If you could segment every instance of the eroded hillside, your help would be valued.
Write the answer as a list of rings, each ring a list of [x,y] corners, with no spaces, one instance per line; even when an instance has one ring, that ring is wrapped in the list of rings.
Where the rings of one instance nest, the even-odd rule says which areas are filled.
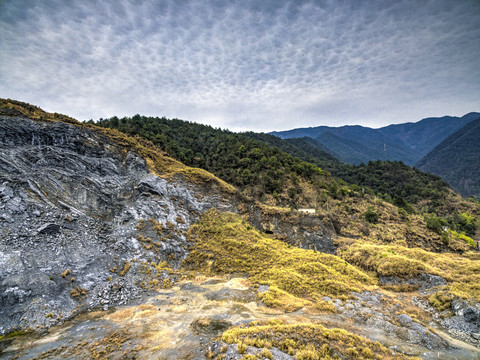
[[[0,163],[1,179],[1,203],[2,233],[0,331],[4,334],[20,328],[42,328],[63,318],[67,318],[86,307],[124,303],[136,297],[144,288],[153,286],[145,282],[144,267],[146,263],[164,263],[166,268],[178,266],[187,253],[184,232],[210,207],[236,211],[232,189],[211,175],[196,178],[197,184],[191,180],[191,174],[196,171],[183,166],[179,170],[161,171],[168,179],[153,174],[165,163],[178,164],[174,161],[145,147],[145,152],[152,151],[155,157],[143,157],[129,147],[97,131],[59,121],[48,122],[31,120],[24,117],[2,117],[0,121],[1,157]],[[156,267],[150,279],[168,284],[175,281],[163,267]]]

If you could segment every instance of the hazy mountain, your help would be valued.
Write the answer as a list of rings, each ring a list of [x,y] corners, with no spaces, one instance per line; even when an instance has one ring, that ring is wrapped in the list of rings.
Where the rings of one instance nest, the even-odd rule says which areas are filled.
[[[408,164],[412,164],[417,160],[416,153],[407,147],[394,143],[386,137],[376,132],[372,129],[356,127],[356,129],[350,128],[343,132],[337,131],[331,131],[325,132],[316,137],[316,140],[328,148],[332,149],[332,152],[336,153],[341,160],[347,163],[355,164],[366,163],[371,160],[375,159],[397,161],[402,161]],[[363,129],[368,131],[362,133]]]
[[[342,161],[354,164],[365,163],[371,160],[382,160],[401,161],[412,166],[448,136],[480,115],[479,113],[469,113],[460,118],[448,116],[437,118],[427,118],[415,123],[408,123],[391,125],[377,129],[360,126],[351,126],[333,127],[323,126],[308,128],[301,128],[270,133],[284,139],[292,138],[309,137],[315,139],[329,149],[331,153],[336,154]]]
[[[457,130],[480,116],[480,113],[473,112],[467,114],[460,118],[456,117],[447,116],[439,118],[427,118],[415,123],[408,123],[391,125],[378,129],[385,135],[392,139],[398,140],[402,144],[425,155],[430,151],[444,139]]]
[[[466,125],[448,137],[427,154],[423,159],[418,162],[417,166],[422,170],[439,176],[450,184],[456,190],[466,196],[474,196],[480,199],[480,117],[477,113],[477,118]]]

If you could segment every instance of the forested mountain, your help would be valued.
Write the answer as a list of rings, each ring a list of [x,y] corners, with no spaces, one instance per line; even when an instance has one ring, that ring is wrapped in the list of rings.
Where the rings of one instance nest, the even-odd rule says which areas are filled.
[[[336,154],[342,161],[353,164],[366,163],[371,160],[382,160],[401,161],[409,165],[413,165],[444,139],[457,130],[480,115],[479,113],[469,113],[460,118],[448,116],[437,118],[428,118],[415,123],[396,124],[376,129],[360,126],[351,126],[333,127],[323,126],[308,128],[300,128],[286,131],[272,132],[271,134],[284,139],[290,138],[311,137],[327,147],[331,153]]]
[[[325,189],[330,196],[338,197],[353,190],[374,194],[409,211],[432,212],[442,216],[447,216],[452,213],[452,205],[463,201],[449,186],[438,177],[424,173],[399,162],[386,162],[378,161],[360,165],[350,165],[339,162],[333,155],[319,149],[317,141],[310,138],[284,140],[268,134],[248,133],[236,133],[182,120],[135,115],[131,118],[120,118],[101,119],[97,124],[103,127],[111,127],[132,135],[138,135],[151,141],[171,156],[190,166],[203,168],[239,188],[247,195],[274,205],[299,207],[304,206],[314,206],[313,202],[322,201],[322,196],[312,196],[312,191],[317,192],[319,188]]]
[[[213,173],[217,176],[241,189],[245,195],[275,204],[298,206],[306,205],[305,200],[306,187],[314,186],[324,188],[337,187],[334,179],[318,167],[289,154],[256,138],[260,137],[252,133],[241,134],[219,129],[215,129],[209,126],[173,119],[146,117],[136,115],[131,118],[119,118],[101,119],[96,125],[114,128],[131,135],[137,135],[149,140],[171,156],[188,165],[201,168]],[[283,141],[273,136],[266,135],[270,140]],[[290,147],[293,153],[294,147]],[[285,147],[289,144],[284,142]]]
[[[465,196],[473,196],[480,200],[480,116],[475,119],[447,138],[438,145],[421,160],[416,165],[422,170],[439,176],[450,184],[456,190]]]
[[[262,133],[246,132],[245,135],[251,138],[259,140],[264,142],[271,146],[276,147],[285,152],[317,166],[324,170],[331,172],[335,171],[342,163],[335,154],[332,154],[325,146],[314,139],[307,137],[300,138],[282,139],[269,134]]]
[[[411,167],[401,162],[394,162],[377,160],[368,162],[368,164],[353,165],[345,164],[336,168],[331,174],[344,180],[349,183],[363,187],[367,187],[371,189],[379,196],[399,207],[403,208],[409,212],[415,211],[426,212],[438,212],[447,213],[452,210],[447,208],[452,206],[451,190],[448,184],[441,179],[440,177],[426,173]]]

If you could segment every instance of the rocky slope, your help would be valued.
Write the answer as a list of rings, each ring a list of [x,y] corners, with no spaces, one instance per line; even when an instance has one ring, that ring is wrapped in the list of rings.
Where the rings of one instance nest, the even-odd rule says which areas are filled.
[[[0,216],[2,225],[0,239],[0,335],[19,329],[41,328],[69,317],[84,308],[100,305],[104,307],[129,302],[149,286],[144,269],[146,262],[158,264],[164,261],[171,267],[176,268],[187,253],[184,232],[204,211],[212,207],[235,211],[234,201],[224,199],[225,194],[217,185],[198,186],[179,176],[172,181],[153,175],[142,157],[113,142],[106,136],[92,130],[59,122],[41,122],[19,117],[12,118],[1,116],[0,121]],[[174,278],[167,280],[168,272],[157,267],[149,277],[166,284],[174,282]]]

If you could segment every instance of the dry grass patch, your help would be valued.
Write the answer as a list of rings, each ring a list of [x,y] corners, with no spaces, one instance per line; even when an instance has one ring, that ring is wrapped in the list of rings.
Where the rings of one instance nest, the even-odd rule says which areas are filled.
[[[374,244],[358,241],[338,250],[339,256],[348,262],[365,270],[373,272],[378,275],[395,276],[406,278],[414,277],[422,273],[427,273],[440,276],[447,280],[446,290],[450,293],[461,298],[480,301],[480,254],[471,252],[463,254],[429,252],[418,248],[409,248],[398,245],[384,245]]]
[[[221,339],[230,344],[236,344],[241,347],[251,346],[268,349],[275,347],[293,356],[297,359],[333,359],[337,358],[348,359],[416,359],[399,353],[394,353],[389,349],[377,342],[373,342],[369,340],[342,329],[329,329],[319,324],[298,323],[294,324],[287,324],[279,320],[274,320],[267,322],[253,322],[243,327],[230,328],[222,334]]]
[[[278,305],[281,301],[288,300],[289,304],[283,306],[294,308],[306,303],[305,300],[314,300],[324,295],[335,297],[347,297],[353,290],[358,292],[373,288],[375,281],[371,276],[333,255],[292,247],[282,242],[267,237],[243,222],[240,216],[230,213],[221,213],[212,209],[203,215],[200,221],[189,229],[187,235],[194,244],[189,256],[184,262],[185,267],[210,275],[233,273],[239,273],[248,274],[252,283],[271,285],[271,290],[263,295],[267,303],[273,306]]]

